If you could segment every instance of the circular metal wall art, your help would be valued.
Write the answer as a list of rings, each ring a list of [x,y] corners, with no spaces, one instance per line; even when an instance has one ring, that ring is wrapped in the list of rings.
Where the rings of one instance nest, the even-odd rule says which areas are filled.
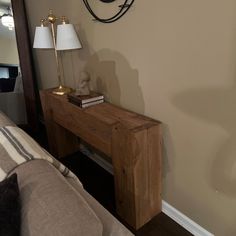
[[[118,5],[119,10],[118,10],[116,14],[109,18],[102,18],[96,15],[94,11],[92,9],[89,3],[89,0],[83,0],[84,3],[86,7],[89,12],[94,18],[95,20],[100,22],[103,23],[112,23],[120,19],[130,8],[133,5],[134,1],[135,0],[124,0],[124,3],[122,5]],[[117,1],[115,0],[100,0],[101,2],[106,3],[111,3]]]
[[[99,0],[106,3],[114,2],[116,0]]]

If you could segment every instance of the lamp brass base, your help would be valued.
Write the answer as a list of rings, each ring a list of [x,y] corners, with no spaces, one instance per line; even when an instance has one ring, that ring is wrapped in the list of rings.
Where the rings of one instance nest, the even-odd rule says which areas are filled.
[[[54,89],[53,89],[52,93],[58,95],[63,95],[68,94],[72,92],[73,92],[73,88],[72,90],[71,88],[60,85],[60,86]]]

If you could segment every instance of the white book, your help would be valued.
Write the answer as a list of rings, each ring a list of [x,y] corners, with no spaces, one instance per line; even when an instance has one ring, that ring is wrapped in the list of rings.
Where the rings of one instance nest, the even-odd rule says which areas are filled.
[[[104,102],[104,101],[102,98],[101,100],[93,101],[95,102],[90,102],[82,104],[81,105],[82,108],[84,108],[98,104],[100,104]]]
[[[104,99],[104,95],[93,91],[92,92],[91,90],[89,95],[77,95],[74,93],[68,94],[68,99],[72,100],[78,103],[78,104],[82,104],[95,101],[99,100]]]

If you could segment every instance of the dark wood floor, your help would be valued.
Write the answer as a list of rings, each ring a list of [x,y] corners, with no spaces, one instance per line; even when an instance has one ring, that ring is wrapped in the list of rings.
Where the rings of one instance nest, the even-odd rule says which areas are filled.
[[[80,153],[64,158],[61,161],[75,173],[80,179],[83,184],[85,189],[95,198],[107,209],[115,216],[117,217],[115,210],[114,184],[113,176],[107,172],[87,157]],[[191,234],[163,213],[162,213],[155,217],[148,223],[136,232],[131,229],[137,236],[191,236]]]

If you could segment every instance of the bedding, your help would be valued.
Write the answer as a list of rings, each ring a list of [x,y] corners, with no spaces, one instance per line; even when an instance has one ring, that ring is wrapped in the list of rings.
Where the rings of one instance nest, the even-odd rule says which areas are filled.
[[[33,161],[27,162],[15,169],[15,171],[19,177],[19,183],[22,207],[21,211],[22,215],[21,235],[24,236],[92,236],[103,236],[103,226],[100,220],[85,199],[70,186],[63,175],[51,164],[44,160],[35,160]]]
[[[30,137],[22,130],[16,127],[4,114],[0,112],[0,176],[4,181],[8,180],[7,176],[16,173],[18,177],[18,183],[20,195],[21,211],[21,225],[20,236],[75,236],[79,235],[88,236],[134,236],[131,232],[106,210],[102,205],[86,192],[77,177],[66,168],[43,149]]]
[[[7,126],[11,126],[15,127],[16,126],[14,122],[9,119],[4,113],[0,111],[0,127]]]
[[[17,127],[6,126],[4,127],[0,127],[0,154],[2,160],[0,164],[0,181],[4,179],[8,175],[16,168],[20,165],[26,162],[38,159],[42,159],[47,161],[54,165],[64,176],[71,177],[77,180],[81,184],[77,177],[67,168],[61,163],[54,158],[47,152],[42,148],[31,138],[23,131]]]
[[[20,199],[19,189],[17,179],[17,174],[13,174],[8,178],[1,182],[0,183],[0,235],[5,236],[16,236],[20,235],[21,218]]]

